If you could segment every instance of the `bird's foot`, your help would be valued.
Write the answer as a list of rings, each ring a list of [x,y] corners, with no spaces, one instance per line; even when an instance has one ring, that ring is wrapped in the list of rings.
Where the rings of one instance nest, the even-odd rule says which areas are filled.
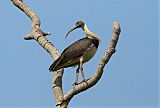
[[[87,80],[85,78],[81,81],[83,82],[86,82]]]
[[[79,84],[77,83],[79,82],[75,81],[72,86],[75,86]]]
[[[83,82],[87,84],[88,84],[86,79],[83,79],[81,83],[83,83]]]
[[[88,84],[86,79],[84,79],[79,83],[76,81],[74,82],[72,86],[75,86],[84,82],[84,83]]]

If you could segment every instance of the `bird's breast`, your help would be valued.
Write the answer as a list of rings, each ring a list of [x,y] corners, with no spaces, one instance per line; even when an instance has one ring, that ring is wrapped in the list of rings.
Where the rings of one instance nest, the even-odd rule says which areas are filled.
[[[85,62],[89,61],[95,54],[97,50],[97,48],[95,46],[93,47],[86,52],[81,58],[82,61]]]

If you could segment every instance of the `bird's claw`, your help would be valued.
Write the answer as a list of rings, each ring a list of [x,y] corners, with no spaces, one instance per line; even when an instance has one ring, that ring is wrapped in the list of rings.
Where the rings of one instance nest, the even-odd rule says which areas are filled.
[[[79,82],[75,81],[72,86],[75,86],[79,84],[77,83]]]
[[[83,78],[82,82],[86,82],[88,80],[84,79]]]
[[[84,79],[79,83],[76,81],[74,82],[72,86],[75,86],[84,82],[88,84],[86,79]]]
[[[86,79],[83,79],[81,83],[83,83],[83,82],[87,84],[88,84]]]
[[[87,83],[87,80],[85,79],[81,82],[83,82]]]

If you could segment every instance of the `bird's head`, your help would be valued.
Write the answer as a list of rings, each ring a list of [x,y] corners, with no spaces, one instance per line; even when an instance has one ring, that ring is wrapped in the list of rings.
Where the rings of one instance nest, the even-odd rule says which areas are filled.
[[[74,26],[69,30],[65,37],[66,39],[68,35],[68,34],[74,30],[78,28],[82,28],[83,31],[84,29],[85,23],[83,21],[79,21],[77,22],[76,22]]]

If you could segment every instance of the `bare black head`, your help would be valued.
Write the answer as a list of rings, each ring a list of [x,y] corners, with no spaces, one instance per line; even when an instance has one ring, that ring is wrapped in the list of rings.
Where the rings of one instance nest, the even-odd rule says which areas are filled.
[[[86,24],[82,21],[77,21],[79,22],[76,22],[74,26],[69,30],[65,37],[66,39],[68,35],[68,34],[74,30],[78,28],[82,28],[83,31],[84,29],[84,25]]]

